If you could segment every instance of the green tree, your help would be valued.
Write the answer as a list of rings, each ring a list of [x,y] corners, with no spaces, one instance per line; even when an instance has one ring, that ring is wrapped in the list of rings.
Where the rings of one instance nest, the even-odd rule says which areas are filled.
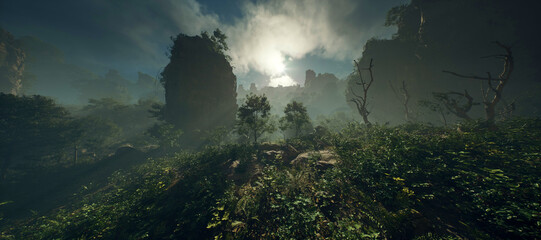
[[[257,144],[258,140],[261,136],[263,134],[267,132],[272,133],[275,129],[274,125],[269,122],[270,111],[271,107],[265,95],[257,96],[259,95],[249,94],[246,98],[245,102],[239,109],[237,113],[238,122],[237,123],[237,130],[239,134],[246,134],[249,138],[253,138],[254,144]]]
[[[85,149],[89,153],[102,158],[107,153],[106,149],[111,147],[120,142],[122,129],[112,121],[98,116],[85,116],[74,121],[74,131],[77,133],[73,135],[77,137],[77,138],[73,140],[75,149],[74,148],[75,162],[77,162],[78,149]]]
[[[165,123],[160,124],[156,124],[147,131],[151,137],[157,141],[161,148],[168,150],[179,148],[181,146],[180,141],[181,136],[183,135],[183,131],[171,124]]]
[[[162,109],[162,104],[155,100],[149,99],[143,100],[139,100],[137,104],[124,104],[112,98],[103,98],[99,99],[90,99],[88,103],[84,108],[76,113],[80,116],[88,116],[100,118],[102,119],[101,123],[109,122],[120,128],[120,130],[118,138],[121,138],[131,142],[135,141],[143,136],[146,131],[160,120],[160,116]],[[152,117],[154,116],[158,117],[158,119]]]
[[[63,155],[72,145],[72,140],[79,134],[74,129],[73,120],[66,109],[56,105],[52,99],[37,95],[20,97],[13,95],[0,93],[0,179],[4,179],[8,169],[15,163],[33,160],[37,161],[46,160],[54,160],[59,163]]]
[[[216,29],[213,33],[213,35],[209,36],[208,32],[204,31],[201,35],[204,39],[209,39],[214,43],[213,48],[214,51],[220,53],[225,56],[228,61],[232,60],[231,59],[225,52],[230,49],[229,48],[226,42],[227,36],[220,29]]]
[[[299,137],[304,129],[310,126],[310,119],[307,112],[306,107],[302,103],[295,101],[291,101],[293,102],[287,104],[284,110],[285,116],[280,119],[280,129],[285,132],[291,128],[294,132],[294,136]]]

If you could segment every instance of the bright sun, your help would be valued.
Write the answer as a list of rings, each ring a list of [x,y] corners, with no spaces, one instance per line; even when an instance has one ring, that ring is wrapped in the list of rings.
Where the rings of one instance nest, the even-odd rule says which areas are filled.
[[[284,61],[284,57],[278,52],[270,52],[264,59],[266,60],[264,65],[265,65],[268,70],[268,74],[273,75],[281,75],[285,72],[286,68]]]
[[[286,70],[286,63],[285,65],[286,60],[284,58],[278,51],[273,54],[272,53],[266,58],[266,65],[270,75],[269,86],[273,87],[282,86],[291,86],[297,84],[292,78],[287,75]]]
[[[285,69],[285,64],[284,64],[281,62],[276,62],[274,68],[277,73],[284,73]]]

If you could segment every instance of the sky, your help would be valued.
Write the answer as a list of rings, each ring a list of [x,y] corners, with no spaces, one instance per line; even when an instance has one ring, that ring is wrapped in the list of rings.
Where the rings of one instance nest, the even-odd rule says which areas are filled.
[[[197,35],[204,31],[210,32],[219,27],[228,37],[229,52],[238,82],[246,86],[253,82],[259,87],[267,86],[303,84],[306,69],[312,69],[317,73],[333,73],[340,78],[345,78],[352,70],[352,60],[361,57],[364,43],[371,38],[390,38],[397,29],[383,26],[387,12],[391,7],[407,3],[406,0],[278,0],[259,1],[255,0],[76,0],[52,0],[48,1],[26,0],[0,0],[0,26],[18,37],[32,35],[54,45],[64,52],[66,60],[103,76],[109,69],[115,69],[129,79],[135,79],[139,71],[156,77],[169,62],[166,54],[171,43],[170,37],[179,34]]]

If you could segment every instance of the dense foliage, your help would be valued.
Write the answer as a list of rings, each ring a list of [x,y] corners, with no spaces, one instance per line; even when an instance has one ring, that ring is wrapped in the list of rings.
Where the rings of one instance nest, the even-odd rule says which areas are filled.
[[[102,98],[98,99],[90,99],[87,105],[75,112],[77,116],[96,117],[111,122],[119,128],[119,131],[117,140],[130,140],[136,138],[140,138],[147,130],[150,127],[158,122],[156,118],[159,113],[152,114],[148,112],[153,109],[157,111],[156,108],[161,108],[162,106],[158,100],[154,99],[141,99],[135,104],[128,104],[118,101],[113,98]]]
[[[61,107],[56,105],[52,99],[40,96],[19,97],[9,94],[0,93],[0,137],[0,177],[0,181],[5,178],[8,170],[13,164],[28,164],[28,162],[39,162],[46,159],[57,158],[63,153],[63,150],[71,146],[70,142],[77,134],[72,126],[72,120],[67,110]]]
[[[293,102],[287,104],[284,110],[285,116],[280,119],[280,129],[285,132],[289,130],[293,130],[293,137],[299,137],[302,133],[310,130],[310,119],[307,112],[306,107],[302,103],[295,101],[291,101]]]
[[[2,237],[9,239],[29,238],[34,239],[95,239],[99,238],[118,239],[291,239],[449,239],[466,238],[477,239],[510,238],[535,239],[541,237],[541,207],[537,201],[541,196],[540,178],[541,120],[515,119],[500,123],[496,131],[488,131],[476,122],[464,123],[456,129],[440,128],[411,124],[396,127],[374,126],[370,128],[354,123],[323,141],[326,150],[337,153],[338,163],[333,167],[322,168],[320,159],[324,153],[316,151],[300,164],[291,162],[287,151],[280,154],[264,154],[258,158],[255,149],[241,145],[210,147],[198,153],[179,153],[174,156],[150,160],[145,164],[128,171],[118,172],[111,177],[108,185],[100,189],[87,189],[80,194],[87,194],[83,201],[25,223],[2,229]],[[291,143],[287,148],[295,148],[299,151],[313,150],[316,145]]]

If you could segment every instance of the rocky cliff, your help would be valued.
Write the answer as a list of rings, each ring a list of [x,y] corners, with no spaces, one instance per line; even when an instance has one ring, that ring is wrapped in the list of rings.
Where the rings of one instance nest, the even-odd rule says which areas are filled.
[[[13,35],[0,27],[0,92],[15,94],[19,94],[22,86],[23,73],[24,71],[25,54],[21,47],[19,42],[15,39]]]

